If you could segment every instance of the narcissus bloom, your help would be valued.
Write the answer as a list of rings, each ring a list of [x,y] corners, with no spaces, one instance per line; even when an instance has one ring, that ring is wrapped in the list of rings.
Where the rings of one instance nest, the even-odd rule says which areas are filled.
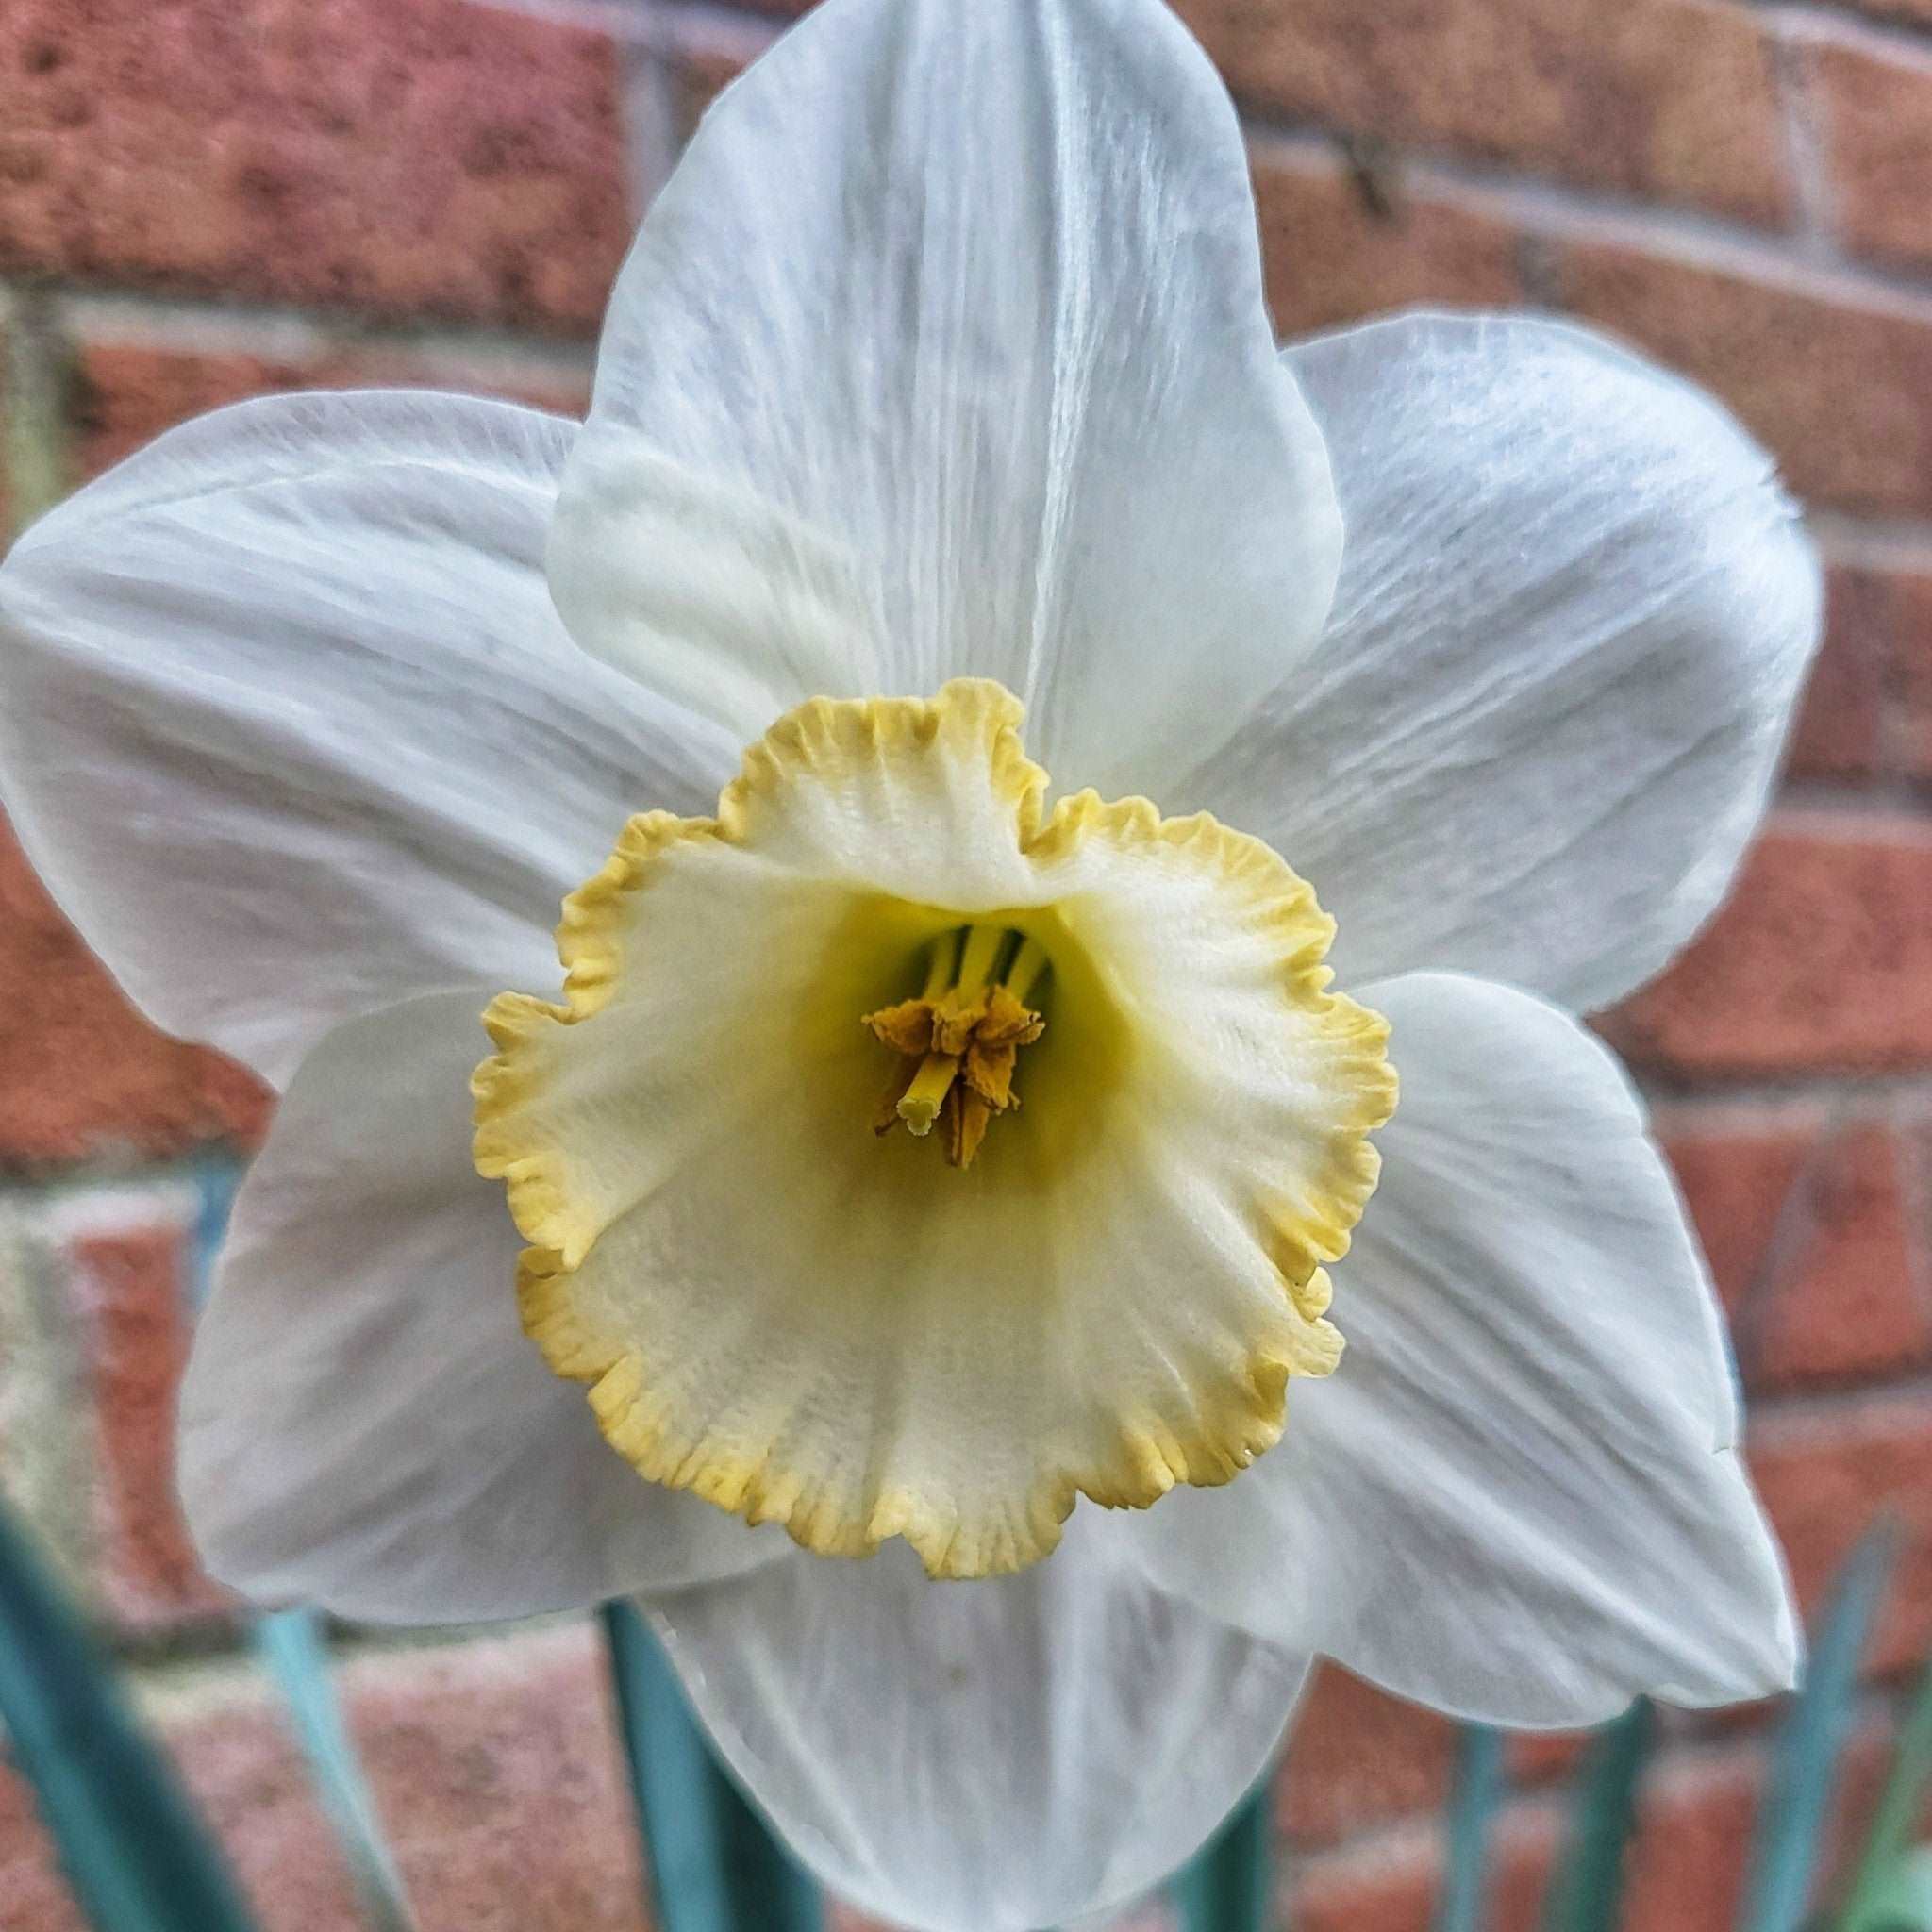
[[[1738,1420],[1719,1312],[1638,1100],[1574,1018],[1648,978],[1716,905],[1760,809],[1819,618],[1816,565],[1765,458],[1710,400],[1599,339],[1552,322],[1417,314],[1277,351],[1268,325],[1241,134],[1210,66],[1157,0],[829,0],[719,103],[647,221],[614,294],[587,425],[449,395],[311,395],[241,406],[170,434],[31,528],[2,569],[5,799],[35,862],[133,996],[166,1027],[221,1044],[287,1091],[247,1186],[184,1392],[183,1488],[208,1561],[243,1590],[375,1620],[462,1621],[641,1595],[724,1753],[823,1874],[874,1909],[927,1927],[1033,1926],[1136,1891],[1193,1850],[1266,1761],[1315,1654],[1444,1709],[1518,1725],[1587,1724],[1641,1691],[1707,1704],[1786,1684],[1795,1643],[1779,1561],[1734,1452]]]

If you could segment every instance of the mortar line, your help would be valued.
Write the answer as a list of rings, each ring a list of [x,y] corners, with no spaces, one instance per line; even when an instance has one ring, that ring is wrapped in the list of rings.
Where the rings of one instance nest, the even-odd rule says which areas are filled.
[[[1757,1391],[1748,1403],[1748,1418],[1754,1430],[1789,1424],[1831,1423],[1856,1417],[1858,1409],[1910,1407],[1922,1424],[1932,1403],[1932,1371],[1914,1365],[1888,1374],[1849,1376],[1835,1385]]]
[[[1838,1068],[1775,1074],[1752,1072],[1730,1075],[1705,1074],[1679,1079],[1653,1066],[1636,1065],[1629,1069],[1654,1112],[1667,1124],[1677,1121],[1679,1132],[1693,1124],[1699,1110],[1713,1118],[1730,1112],[1794,1110],[1805,1106],[1827,1107],[1841,1096],[1877,1108],[1896,1104],[1932,1111],[1932,1069],[1899,1071]]]
[[[1841,258],[1835,192],[1828,159],[1830,128],[1828,106],[1810,80],[1805,48],[1791,36],[1774,29],[1769,37],[1774,84],[1798,218],[1798,251],[1807,258],[1828,264]]]
[[[1794,0],[1749,0],[1753,12],[1776,27],[1835,26],[1855,29],[1853,38],[1869,42],[1874,48],[1924,58],[1932,55],[1932,22],[1918,24],[1902,16],[1886,17],[1853,0],[1804,0],[1804,4],[1794,4]]]
[[[1850,256],[1834,244],[1814,254],[1799,252],[1797,228],[1771,226],[1686,204],[1649,200],[1616,189],[1568,180],[1528,165],[1493,162],[1427,144],[1391,150],[1391,166],[1403,185],[1424,192],[1433,187],[1482,202],[1497,216],[1542,231],[1557,242],[1577,238],[1620,240],[1689,263],[1797,287],[1797,292],[1863,298],[1870,306],[1890,305],[1919,321],[1932,321],[1932,271],[1917,273],[1894,263]],[[1334,158],[1352,131],[1324,119],[1249,109],[1243,117],[1252,155],[1259,161]]]
[[[548,361],[560,368],[588,369],[595,357],[592,339],[519,331],[489,325],[430,319],[419,321],[288,304],[246,303],[53,278],[26,282],[0,277],[0,296],[41,304],[48,317],[65,325],[140,333],[144,324],[161,339],[177,330],[203,340],[231,336],[238,350],[249,348],[250,331],[284,336],[292,354],[368,347],[391,348],[458,358],[469,356]]]

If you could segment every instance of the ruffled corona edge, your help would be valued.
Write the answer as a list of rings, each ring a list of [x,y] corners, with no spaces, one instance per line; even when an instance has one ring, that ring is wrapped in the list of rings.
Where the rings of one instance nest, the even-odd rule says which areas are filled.
[[[475,1073],[476,1167],[506,1184],[511,1214],[527,1241],[517,1282],[524,1326],[558,1374],[584,1382],[604,1435],[646,1478],[689,1491],[754,1523],[779,1522],[800,1544],[821,1555],[868,1556],[891,1535],[905,1536],[934,1576],[973,1577],[1016,1571],[1049,1554],[1080,1494],[1107,1507],[1147,1507],[1177,1484],[1224,1484],[1280,1439],[1289,1379],[1333,1370],[1342,1340],[1327,1320],[1329,1275],[1375,1185],[1379,1161],[1367,1137],[1391,1116],[1396,1091],[1382,1019],[1330,988],[1324,957],[1334,930],[1310,890],[1271,848],[1204,815],[1165,821],[1149,802],[1074,794],[1043,816],[1047,775],[1024,755],[1020,705],[999,685],[962,679],[931,700],[814,701],[785,716],[754,746],[710,820],[645,813],[626,824],[608,863],[565,902],[558,941],[567,977],[560,1004],[508,992],[484,1017],[496,1053]],[[876,774],[934,758],[965,762],[1024,870],[1050,883],[1098,852],[1127,867],[1147,857],[1212,876],[1230,921],[1268,946],[1280,993],[1319,1049],[1321,1077],[1334,1100],[1310,1173],[1278,1198],[1246,1201],[1242,1213],[1276,1280],[1275,1307],[1208,1376],[1181,1375],[1184,1391],[1129,1389],[1080,1449],[979,1497],[946,1492],[897,1474],[889,1441],[817,1459],[802,1452],[797,1414],[774,1407],[769,1428],[723,1430],[691,1409],[678,1356],[649,1324],[620,1333],[608,1292],[584,1293],[583,1274],[611,1224],[573,1183],[571,1151],[556,1135],[551,1093],[566,1038],[608,1008],[626,973],[652,970],[632,958],[639,905],[669,869],[708,847],[748,848],[784,821],[796,787],[867,788]],[[856,1429],[889,1429],[885,1417],[864,1417]],[[1170,1384],[1184,1355],[1157,1371]]]

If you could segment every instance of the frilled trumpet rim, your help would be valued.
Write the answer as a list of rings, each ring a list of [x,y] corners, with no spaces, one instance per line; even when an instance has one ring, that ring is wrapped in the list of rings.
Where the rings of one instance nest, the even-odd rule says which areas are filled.
[[[962,679],[931,700],[814,701],[785,716],[751,749],[713,819],[633,818],[606,866],[566,902],[558,942],[567,975],[561,1005],[507,992],[485,1015],[497,1053],[475,1072],[477,1169],[503,1181],[526,1250],[518,1283],[525,1325],[558,1374],[584,1381],[606,1438],[645,1475],[789,1532],[813,1552],[860,1557],[903,1535],[936,1577],[1016,1571],[1051,1552],[1079,1493],[1109,1507],[1148,1507],[1176,1483],[1224,1483],[1280,1437],[1288,1378],[1329,1372],[1341,1355],[1324,1269],[1343,1253],[1378,1173],[1369,1136],[1394,1105],[1383,1021],[1328,988],[1329,923],[1307,887],[1270,848],[1205,816],[1165,821],[1148,802],[1076,794],[1045,810],[1046,774],[1024,755],[1019,703],[996,684]],[[909,997],[946,934],[988,927],[1050,960],[1042,1025],[1025,1055],[1025,1105],[1001,1117],[971,1170],[949,1169],[909,1136],[874,1133],[892,1058],[863,1019]]]

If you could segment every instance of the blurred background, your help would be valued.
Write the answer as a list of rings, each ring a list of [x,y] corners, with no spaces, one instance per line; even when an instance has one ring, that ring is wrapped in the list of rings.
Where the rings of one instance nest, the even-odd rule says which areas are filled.
[[[1830,572],[1830,628],[1775,811],[1728,909],[1664,980],[1601,1024],[1640,1070],[1732,1317],[1752,1406],[1751,1457],[1808,1609],[1861,1530],[1888,1505],[1903,1521],[1901,1554],[1869,1649],[1840,1801],[1848,1816],[1870,1801],[1903,1679],[1932,1640],[1932,0],[1782,6],[1715,0],[1181,0],[1248,116],[1275,319],[1291,335],[1407,304],[1534,305],[1605,325],[1716,390],[1770,447],[1810,508]],[[180,417],[264,390],[380,383],[467,388],[581,411],[601,308],[639,205],[707,99],[801,7],[591,3],[545,19],[458,0],[0,0],[0,528],[9,528]],[[249,1663],[234,1609],[197,1572],[170,1490],[172,1392],[228,1190],[271,1114],[267,1096],[235,1066],[147,1028],[62,922],[0,827],[0,1481],[109,1636],[271,1932],[351,1932],[353,1891],[273,1694]],[[601,1656],[588,1624],[406,1645],[344,1632],[341,1684],[392,1843],[425,1928],[638,1932],[642,1890]],[[1400,1932],[1428,1923],[1455,1748],[1449,1726],[1331,1673],[1307,1705],[1272,1813],[1284,1848],[1281,1908],[1306,1932]],[[1671,1722],[1643,1798],[1627,1923],[1644,1932],[1729,1926],[1766,1759],[1764,1712]],[[1574,1748],[1548,1740],[1512,1742],[1490,1885],[1496,1926],[1534,1924]],[[0,1765],[0,1929],[78,1927],[25,1790]]]

